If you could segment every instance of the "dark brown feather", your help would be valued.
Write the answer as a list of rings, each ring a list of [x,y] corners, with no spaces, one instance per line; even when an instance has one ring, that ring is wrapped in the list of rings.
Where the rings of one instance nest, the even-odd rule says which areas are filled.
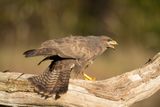
[[[39,49],[32,49],[24,52],[23,55],[25,55],[25,57],[29,57],[38,56],[44,55],[42,56],[46,55],[50,56],[51,55],[57,55],[57,54],[56,50],[55,50],[51,48],[43,48]]]
[[[69,80],[71,71],[74,66],[75,60],[71,59],[66,59],[68,60],[61,60],[54,62],[53,60],[52,62],[49,67],[48,67],[46,71],[42,72],[44,73],[38,76],[34,76],[27,79],[35,86],[35,91],[42,95],[43,96],[47,98],[48,97],[54,94],[58,95],[61,94],[66,93],[68,89]]]

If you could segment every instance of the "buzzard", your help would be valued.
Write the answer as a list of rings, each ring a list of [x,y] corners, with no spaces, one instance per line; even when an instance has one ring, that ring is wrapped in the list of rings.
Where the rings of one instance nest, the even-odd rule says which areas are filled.
[[[106,36],[86,36],[88,37],[80,36],[71,36],[67,37],[56,39],[46,41],[42,43],[40,48],[36,49],[29,50],[25,52],[24,53],[25,57],[41,56],[45,56],[45,57],[39,64],[44,61],[47,60],[52,60],[51,64],[48,67],[41,75],[35,76],[28,78],[28,79],[35,87],[35,91],[40,94],[46,98],[51,97],[54,93],[55,95],[55,99],[60,98],[60,94],[66,93],[68,89],[68,87],[70,76],[71,71],[72,71],[78,74],[82,73],[86,76],[87,75],[82,72],[96,59],[95,58],[100,55],[108,48],[114,48],[115,45],[117,45],[117,42],[111,39],[110,37]]]

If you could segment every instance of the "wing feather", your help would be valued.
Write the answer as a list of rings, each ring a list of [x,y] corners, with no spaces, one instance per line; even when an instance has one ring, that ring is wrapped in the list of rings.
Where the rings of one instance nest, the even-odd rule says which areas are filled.
[[[69,37],[61,38],[59,39],[49,40],[43,43],[42,42],[41,48],[52,48],[52,49],[57,51],[57,55],[61,56],[59,57],[70,58],[78,58],[76,59],[84,57],[90,57],[91,50],[94,53],[93,51],[95,51],[95,48],[90,48],[93,47],[89,45],[91,44],[89,43],[94,44],[94,41],[93,43],[89,42],[92,41],[92,38],[89,38],[81,36],[71,36]]]
[[[67,59],[69,60],[63,60],[55,62],[53,60],[52,62],[49,67],[48,67],[46,71],[43,72],[43,74],[36,76],[34,76],[27,79],[35,86],[35,91],[46,97],[48,97],[52,95],[53,94],[59,95],[60,94],[67,92],[68,88],[68,87],[70,76],[71,71],[74,66],[73,66],[75,62],[75,60],[71,60]]]

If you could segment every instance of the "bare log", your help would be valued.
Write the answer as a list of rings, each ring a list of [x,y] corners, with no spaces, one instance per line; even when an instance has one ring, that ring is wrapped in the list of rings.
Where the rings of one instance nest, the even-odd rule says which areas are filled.
[[[22,106],[50,106],[79,107],[104,107],[102,106],[109,107],[127,107],[131,105],[136,102],[140,101],[149,97],[159,90],[160,88],[160,53],[158,53],[144,65],[141,67],[132,71],[113,77],[109,79],[98,81],[75,80],[70,80],[69,90],[66,94],[62,95],[60,99],[56,100],[54,100],[54,96],[50,98],[46,99],[43,98],[38,95],[33,91],[33,87],[27,80],[28,77],[33,76],[29,74],[26,74],[21,77],[17,80],[14,80],[22,73],[18,73],[8,72],[4,73],[0,72],[0,105]]]

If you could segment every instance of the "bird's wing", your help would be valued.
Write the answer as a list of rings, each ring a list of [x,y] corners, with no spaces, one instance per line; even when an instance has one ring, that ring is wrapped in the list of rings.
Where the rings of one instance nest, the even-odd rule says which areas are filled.
[[[91,36],[86,37],[78,36],[72,36],[68,37],[57,39],[45,41],[46,42],[42,43],[40,48],[39,49],[29,50],[24,53],[25,56],[28,57],[41,55],[52,56],[57,55],[63,58],[68,58],[83,59],[88,60],[93,57],[99,55],[97,54],[101,51],[101,47],[99,47],[99,43],[100,44],[97,39],[97,37]]]
[[[85,56],[86,57],[87,55],[87,57],[92,53],[90,52],[95,50],[93,48],[91,51],[91,47],[89,47],[90,42],[89,44],[87,37],[77,36],[69,36],[71,37],[67,37],[59,39],[50,40],[43,43],[42,42],[41,48],[47,48],[55,50],[53,52],[53,53],[57,53],[57,55],[61,56],[59,57],[68,58],[81,58]],[[93,44],[92,42],[91,44]]]
[[[53,61],[45,72],[42,72],[44,73],[38,76],[35,76],[31,77],[28,79],[35,87],[35,91],[43,96],[47,98],[48,97],[52,96],[54,94],[58,95],[63,93],[67,92],[68,88],[69,81],[70,75],[70,73],[72,69],[74,66],[74,61],[76,60],[62,60],[55,62]]]

